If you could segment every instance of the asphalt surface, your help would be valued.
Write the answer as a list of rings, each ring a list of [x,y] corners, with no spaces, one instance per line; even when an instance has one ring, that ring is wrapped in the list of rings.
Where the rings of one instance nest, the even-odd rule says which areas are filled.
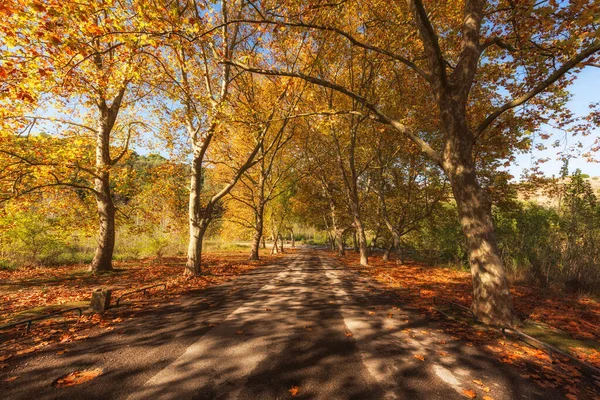
[[[7,371],[0,370],[0,398],[9,399],[270,399],[442,399],[465,398],[462,390],[474,390],[479,399],[486,395],[494,399],[544,399],[563,398],[560,393],[544,390],[520,376],[523,371],[497,361],[493,356],[476,346],[469,346],[443,332],[440,326],[389,296],[380,288],[339,265],[324,253],[313,249],[302,249],[272,265],[262,267],[225,284],[193,293],[172,303],[161,303],[120,324],[114,331],[105,331],[86,340],[70,344],[68,353],[57,355],[55,349],[25,356]],[[56,389],[51,383],[57,378],[75,370],[103,367],[102,376],[78,386]],[[484,392],[472,380],[481,380],[491,390]],[[20,378],[12,382],[3,381],[10,374]],[[297,387],[295,397],[289,390]]]

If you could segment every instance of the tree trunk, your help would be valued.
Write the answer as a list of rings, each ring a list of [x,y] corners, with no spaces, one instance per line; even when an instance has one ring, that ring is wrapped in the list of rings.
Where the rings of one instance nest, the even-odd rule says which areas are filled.
[[[393,247],[393,242],[391,242],[385,250],[383,255],[382,257],[382,261],[387,262],[389,261],[389,256],[390,252]]]
[[[278,254],[278,243],[277,235],[274,233],[272,233],[271,236],[273,242],[273,246],[271,250],[271,254]]]
[[[279,234],[275,237],[278,238],[279,238],[280,244],[280,252],[282,253],[286,252],[284,250],[284,238],[282,234]]]
[[[91,264],[90,269],[93,273],[113,270],[112,265],[112,259],[115,243],[115,207],[113,202],[109,184],[109,173],[105,170],[100,179],[96,178],[95,186],[97,207],[99,219],[99,233],[97,245],[94,257]]]
[[[293,230],[290,230],[291,247],[294,248],[295,248],[295,238]]]
[[[262,239],[262,248],[265,249],[266,249],[266,239],[263,234]]]
[[[378,233],[379,229],[378,229],[369,246],[369,255],[372,255],[377,245],[377,241],[379,232]]]
[[[474,314],[484,323],[498,325],[511,325],[516,320],[507,278],[497,244],[491,212],[491,204],[485,190],[481,188],[477,180],[474,163],[472,157],[472,146],[465,140],[457,140],[461,132],[447,142],[444,154],[443,166],[449,178],[457,205],[462,230],[466,238],[473,283],[473,299],[471,307]]]
[[[202,188],[202,157],[195,151],[191,169],[190,184],[190,189],[188,209],[189,229],[189,235],[188,250],[186,266],[184,273],[186,275],[198,275],[202,273],[201,266],[201,262],[202,242],[207,223],[203,220],[200,199]]]
[[[255,230],[253,238],[251,251],[250,260],[259,260],[259,252],[260,242],[263,235],[263,226],[264,202],[261,198],[259,200],[258,206],[255,212]]]
[[[359,236],[358,237],[358,244],[360,256],[360,265],[364,266],[368,266],[368,245],[366,237],[362,223],[360,219],[355,219],[354,223],[356,228],[355,235]]]
[[[336,236],[337,247],[338,251],[338,255],[343,256],[345,255],[344,236],[343,231],[337,229]]]
[[[113,270],[112,265],[112,260],[115,243],[115,209],[110,188],[110,174],[109,172],[111,164],[110,153],[110,134],[116,115],[108,108],[101,109],[102,114],[96,139],[96,176],[94,180],[94,184],[99,220],[99,232],[98,241],[94,257],[90,266],[90,271],[94,273]]]

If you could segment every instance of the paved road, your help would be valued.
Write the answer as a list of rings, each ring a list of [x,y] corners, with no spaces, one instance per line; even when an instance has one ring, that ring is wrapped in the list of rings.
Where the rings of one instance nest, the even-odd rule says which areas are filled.
[[[178,304],[162,304],[121,325],[115,330],[73,344],[68,353],[57,357],[55,349],[26,358],[10,373],[21,377],[12,383],[2,382],[7,372],[0,371],[1,397],[9,399],[289,399],[291,387],[298,387],[297,399],[443,399],[464,398],[463,389],[474,389],[480,399],[486,394],[494,399],[542,399],[563,398],[555,393],[542,391],[538,386],[518,376],[522,371],[498,362],[488,354],[449,337],[433,322],[393,300],[367,281],[338,265],[326,255],[316,250],[304,249],[282,260],[280,264],[263,267],[223,285],[197,292],[180,300]],[[105,374],[83,385],[58,389],[51,386],[52,380],[71,371],[87,367],[102,367]],[[476,379],[482,381],[492,390],[484,394],[472,381]],[[424,356],[423,362],[414,356]]]

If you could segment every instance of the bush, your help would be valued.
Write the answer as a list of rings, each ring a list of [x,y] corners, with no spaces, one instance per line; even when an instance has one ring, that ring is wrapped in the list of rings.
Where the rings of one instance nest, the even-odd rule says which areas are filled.
[[[499,249],[508,273],[514,279],[521,279],[543,286],[559,284],[569,290],[600,293],[600,209],[598,200],[585,176],[577,171],[559,188],[560,206],[556,208],[516,201],[502,203],[502,207],[493,207],[493,213]],[[455,205],[447,203],[417,230],[403,238],[404,248],[413,249],[414,259],[433,263],[446,263],[468,266],[468,257]]]

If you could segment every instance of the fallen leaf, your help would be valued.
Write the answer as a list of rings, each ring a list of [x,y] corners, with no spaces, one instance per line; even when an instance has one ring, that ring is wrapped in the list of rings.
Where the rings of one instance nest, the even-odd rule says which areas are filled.
[[[8,366],[10,364],[6,363],[0,363],[0,369],[2,369]]]
[[[447,352],[441,351],[440,350],[439,354],[444,357],[450,356],[449,355]]]
[[[291,396],[295,396],[297,395],[299,391],[299,387],[295,386],[292,386],[288,391],[290,392]]]
[[[18,376],[14,376],[4,379],[5,382],[12,382],[16,380],[17,378],[18,380]]]
[[[494,400],[492,397],[485,395],[483,396],[483,400]]]
[[[472,380],[472,382],[480,386],[484,386],[483,382],[480,380]]]
[[[95,378],[102,374],[103,371],[102,368],[97,368],[93,369],[79,371],[75,371],[63,377],[57,379],[53,384],[53,386],[58,387],[66,387],[78,385],[82,384]]]
[[[18,351],[15,353],[18,355],[28,354],[33,352],[37,350],[38,348],[39,347],[36,346],[32,347]]]
[[[373,311],[369,311],[369,315],[373,315],[376,313]]]
[[[421,360],[419,361],[424,361],[425,359],[426,358],[422,355],[414,355],[415,358]]]
[[[214,327],[217,325],[214,323],[209,323],[208,326],[210,327]]]
[[[63,334],[60,339],[60,343],[64,343],[72,340],[71,336],[67,334]]]
[[[236,333],[238,335],[243,335],[245,333],[244,330],[236,330],[235,334]]]
[[[578,397],[576,395],[569,393],[568,393],[564,395],[566,396],[565,397],[570,400],[578,400]]]
[[[0,356],[0,362],[6,361],[7,360],[13,357],[13,356],[11,353],[10,355]]]
[[[463,389],[462,393],[467,397],[472,399],[476,397],[477,395],[473,390],[465,389]]]
[[[312,327],[311,327],[307,325],[303,327],[305,328],[304,329],[308,331],[312,331]]]
[[[63,349],[63,350],[56,351],[58,352],[55,354],[60,355],[61,355],[69,351],[67,349]]]
[[[353,335],[353,333],[351,332],[347,332],[345,333],[346,337],[352,337]]]
[[[490,388],[486,386],[487,387],[483,387],[482,389],[484,392],[488,393],[492,390]]]

